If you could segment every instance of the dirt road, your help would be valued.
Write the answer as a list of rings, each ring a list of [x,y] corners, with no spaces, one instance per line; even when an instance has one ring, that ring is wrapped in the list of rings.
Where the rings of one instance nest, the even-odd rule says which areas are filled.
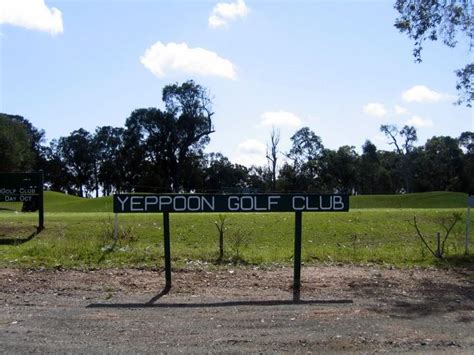
[[[474,353],[474,275],[473,271],[393,270],[376,267],[326,266],[303,268],[302,303],[291,304],[292,268],[274,268],[267,270],[228,267],[218,271],[195,268],[173,273],[173,287],[167,295],[160,294],[164,284],[162,272],[138,270],[52,271],[0,269],[0,347],[5,353],[62,352],[100,353],[215,352],[360,352],[449,352]]]

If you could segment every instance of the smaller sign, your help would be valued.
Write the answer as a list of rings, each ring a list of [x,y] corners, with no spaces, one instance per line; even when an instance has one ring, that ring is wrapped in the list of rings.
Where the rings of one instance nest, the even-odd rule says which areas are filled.
[[[41,171],[37,173],[0,173],[0,202],[16,202],[23,203],[22,212],[29,212],[38,211],[38,231],[44,230],[44,212],[43,189],[43,172]]]
[[[474,196],[472,195],[471,194],[468,198],[468,207],[474,207]]]

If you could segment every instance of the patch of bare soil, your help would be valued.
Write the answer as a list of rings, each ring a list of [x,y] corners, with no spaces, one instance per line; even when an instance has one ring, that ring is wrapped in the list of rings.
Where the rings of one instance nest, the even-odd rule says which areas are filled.
[[[2,351],[9,353],[60,352],[114,353],[199,352],[395,352],[427,352],[474,353],[474,272],[466,270],[451,271],[430,269],[386,269],[378,267],[336,266],[304,267],[302,271],[301,303],[292,303],[292,268],[275,268],[268,270],[229,267],[220,270],[194,269],[173,272],[173,286],[169,293],[163,293],[164,276],[162,271],[123,269],[80,271],[35,271],[12,269],[0,269],[0,333]]]

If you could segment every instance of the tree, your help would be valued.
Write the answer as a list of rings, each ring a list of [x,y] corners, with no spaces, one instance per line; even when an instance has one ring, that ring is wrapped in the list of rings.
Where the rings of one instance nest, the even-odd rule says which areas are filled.
[[[174,191],[180,191],[183,186],[187,176],[191,176],[189,169],[194,169],[196,160],[203,156],[203,150],[210,140],[209,135],[213,133],[211,100],[207,90],[192,81],[188,81],[180,85],[176,84],[165,86],[162,97],[165,104],[166,111],[154,108],[134,110],[127,120],[126,125],[127,129],[124,133],[125,140],[124,147],[130,147],[134,158],[130,160],[128,171],[132,168],[136,171],[141,167],[151,163],[154,169],[158,169],[160,181]],[[138,183],[140,176],[131,176],[128,180],[134,184]],[[149,169],[141,170],[150,171]]]
[[[357,166],[358,156],[355,151],[355,147],[346,145],[341,147],[336,151],[326,149],[323,151],[321,159],[321,177],[320,175],[321,185],[327,190],[333,190],[342,193],[352,193],[357,185]]]
[[[122,187],[121,179],[123,175],[123,166],[121,158],[121,154],[123,151],[123,140],[124,128],[116,128],[109,126],[105,126],[103,127],[97,127],[93,139],[96,158],[96,162],[95,166],[97,178],[97,184],[102,185],[104,195],[110,195],[114,190],[121,191]]]
[[[45,134],[43,130],[39,130],[31,124],[28,120],[23,117],[19,115],[12,115],[8,114],[0,113],[0,117],[4,120],[9,121],[9,127],[11,128],[13,124],[23,126],[22,130],[24,129],[26,133],[28,142],[28,148],[24,148],[29,152],[31,152],[30,161],[28,165],[28,169],[36,170],[43,169],[42,165],[44,161],[44,148],[42,144],[44,140],[44,134]],[[19,137],[24,135],[20,134],[21,135],[17,137],[13,135],[7,138],[10,139],[16,138],[15,146],[21,142],[21,137]],[[10,145],[10,149],[14,147]],[[1,125],[5,127],[5,125]]]
[[[466,131],[467,132],[462,132],[458,140],[460,147],[464,148],[467,152],[469,154],[474,154],[474,132]]]
[[[75,194],[78,192],[71,186],[74,182],[74,176],[70,173],[64,160],[61,156],[58,146],[58,141],[54,138],[48,147],[44,147],[44,160],[43,165],[45,182],[51,190]]]
[[[32,149],[32,140],[27,128],[24,123],[13,118],[15,116],[0,114],[0,171],[5,172],[11,172],[26,171],[32,169],[35,164],[35,157],[34,152]]]
[[[382,157],[377,150],[377,148],[371,141],[367,140],[362,147],[362,154],[360,158],[358,169],[358,184],[359,192],[363,194],[371,194],[390,193],[392,189],[391,179],[387,170],[382,164]]]
[[[458,139],[459,144],[461,148],[465,150],[465,154],[463,154],[462,171],[461,177],[462,183],[462,191],[466,192],[470,194],[474,195],[474,173],[473,175],[474,167],[474,132],[463,132]]]
[[[394,146],[399,159],[397,164],[400,175],[404,183],[404,188],[406,192],[411,192],[412,188],[412,166],[411,161],[414,144],[417,140],[417,134],[416,129],[412,126],[405,125],[400,131],[395,125],[380,125],[380,131],[386,135],[390,140],[389,144]]]
[[[269,162],[271,166],[270,166],[272,174],[272,191],[276,191],[276,174],[278,155],[278,146],[280,139],[280,134],[279,130],[275,130],[275,128],[273,128],[271,133],[271,137],[270,143],[267,147],[266,157]]]
[[[205,186],[206,191],[221,191],[227,188],[234,187],[244,189],[247,185],[248,169],[242,165],[236,164],[232,164],[227,157],[224,156],[220,153],[212,153],[208,155],[208,166],[205,170],[204,174]]]
[[[171,135],[168,141],[167,157],[174,191],[179,191],[181,184],[182,167],[191,153],[201,153],[204,146],[208,144],[210,140],[209,135],[214,132],[212,121],[212,102],[208,90],[190,80],[180,85],[177,84],[169,85],[164,88],[162,97],[166,107],[166,116],[170,120]]]
[[[58,142],[58,151],[60,158],[66,166],[68,172],[73,178],[72,182],[81,197],[85,196],[84,191],[91,190],[97,186],[93,178],[94,176],[96,158],[92,135],[87,131],[81,128],[80,129],[72,132],[69,136],[60,138]]]
[[[462,190],[463,154],[462,150],[458,147],[458,140],[447,136],[435,136],[428,140],[423,147],[418,147],[413,153],[414,191],[418,192],[433,191],[441,191],[445,190],[456,191]]]
[[[410,39],[414,40],[414,47],[413,54],[417,62],[421,62],[421,54],[425,40],[437,41],[440,37],[446,45],[450,47],[455,47],[462,36],[466,37],[471,51],[474,45],[474,4],[472,0],[397,0],[395,4],[395,9],[399,12],[399,16],[395,22],[395,26],[399,31],[408,35]],[[474,91],[472,83],[474,79],[474,63],[468,63],[465,67],[456,71],[458,79],[456,87],[459,93],[458,104],[466,103],[470,108],[474,97]]]
[[[314,133],[309,127],[304,127],[300,129],[290,138],[292,142],[292,146],[287,156],[287,157],[293,161],[295,167],[300,166],[306,162],[310,160],[317,159],[320,155],[323,149],[321,138]]]

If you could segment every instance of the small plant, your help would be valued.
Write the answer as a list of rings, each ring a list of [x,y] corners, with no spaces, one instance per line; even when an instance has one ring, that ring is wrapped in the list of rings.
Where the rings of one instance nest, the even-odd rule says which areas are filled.
[[[224,257],[224,234],[227,229],[225,226],[226,220],[227,220],[227,216],[223,214],[219,214],[219,221],[214,222],[217,229],[219,233],[219,256],[218,261],[222,261]]]
[[[451,232],[454,227],[461,219],[461,213],[454,213],[449,217],[442,217],[437,219],[437,224],[444,229],[445,236],[441,239],[441,233],[437,231],[436,238],[436,249],[432,248],[428,242],[426,237],[421,231],[418,226],[416,214],[413,219],[413,225],[416,231],[422,242],[430,252],[433,256],[439,259],[443,259],[445,248],[446,242]]]
[[[241,256],[241,252],[243,248],[245,248],[249,245],[250,241],[250,233],[251,232],[239,229],[238,230],[231,234],[231,236],[229,240],[230,244],[230,249],[232,250],[233,254],[233,259],[236,261],[240,261],[242,260]]]
[[[359,236],[356,234],[351,234],[350,237],[352,248],[353,256],[354,258],[357,252],[357,248],[359,243]]]
[[[124,228],[118,227],[117,233],[115,233],[114,226],[112,222],[109,217],[109,220],[103,222],[102,227],[101,236],[104,246],[102,249],[105,251],[112,251],[117,245],[121,246],[125,246],[130,244],[135,241],[137,238],[132,227],[128,226]]]

